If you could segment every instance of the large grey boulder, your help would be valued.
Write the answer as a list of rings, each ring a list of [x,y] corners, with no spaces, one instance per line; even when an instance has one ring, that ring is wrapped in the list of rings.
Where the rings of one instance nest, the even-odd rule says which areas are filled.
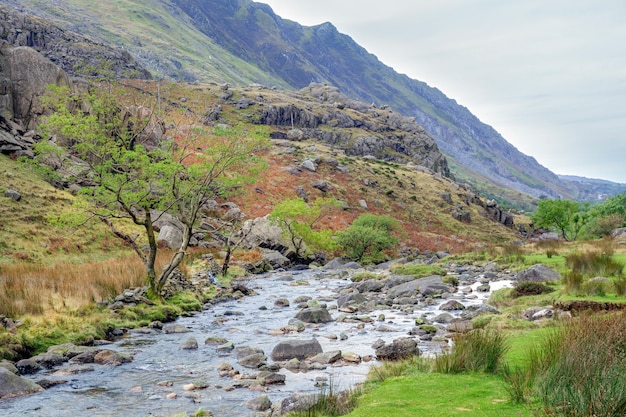
[[[450,288],[442,282],[442,277],[438,275],[417,279],[390,288],[387,293],[390,298],[405,297],[413,297],[419,294],[429,295],[445,293],[446,292],[450,292]]]
[[[301,360],[309,358],[323,352],[323,350],[319,342],[315,339],[311,339],[309,340],[288,340],[281,342],[273,348],[271,355],[272,359],[276,361],[287,361],[295,358]]]
[[[172,224],[167,224],[161,227],[157,238],[157,242],[161,242],[166,245],[170,249],[177,249],[181,246],[183,239],[183,231]]]
[[[34,382],[19,376],[0,366],[0,400],[3,399],[21,396],[43,391],[43,388]]]
[[[320,307],[309,307],[301,310],[296,314],[296,318],[300,320],[305,323],[327,323],[333,320],[330,314],[326,308]]]
[[[71,86],[69,77],[63,70],[32,48],[23,46],[15,47],[4,41],[0,41],[0,79],[9,80],[11,85],[10,90],[3,88],[4,95],[12,98],[12,108],[5,108],[7,117],[27,122],[35,122],[34,116],[43,114],[43,106],[40,99],[44,94],[48,85],[53,84],[61,86]],[[28,123],[23,124],[28,128]]]
[[[395,340],[390,344],[386,344],[377,348],[375,352],[378,360],[382,360],[393,361],[407,359],[413,356],[416,356],[420,354],[416,340],[409,338],[400,338]]]
[[[536,264],[526,270],[519,272],[515,278],[519,282],[524,282],[528,281],[533,282],[548,282],[559,281],[562,277],[560,273],[553,269],[546,266],[542,264]]]

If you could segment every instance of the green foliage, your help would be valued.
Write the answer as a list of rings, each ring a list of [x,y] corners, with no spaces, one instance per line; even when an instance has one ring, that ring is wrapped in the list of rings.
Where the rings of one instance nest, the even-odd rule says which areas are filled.
[[[454,339],[454,344],[449,352],[436,357],[434,365],[434,371],[444,373],[457,373],[466,371],[495,373],[500,370],[502,360],[508,349],[507,343],[503,333],[497,330],[488,330],[478,329],[459,336]]]
[[[337,241],[338,246],[344,250],[349,258],[358,262],[378,262],[384,260],[386,256],[382,251],[392,248],[398,243],[398,239],[391,234],[400,227],[399,222],[390,216],[381,216],[370,214],[363,214],[354,221],[350,227],[338,234]]]
[[[626,226],[626,193],[622,193],[613,196],[607,199],[603,202],[591,208],[589,212],[590,221],[587,230],[588,234],[592,237],[597,237],[608,236],[614,229]]]
[[[270,214],[269,219],[283,230],[283,235],[292,245],[298,257],[305,257],[311,249],[319,251],[332,250],[334,246],[332,230],[328,229],[315,230],[315,225],[327,212],[333,208],[340,207],[340,203],[336,199],[328,198],[319,198],[310,204],[306,202],[301,198],[297,197],[295,198],[287,199],[276,205]]]
[[[540,227],[545,227],[554,228],[559,231],[565,240],[575,240],[586,222],[586,216],[580,212],[581,207],[579,202],[567,200],[550,200],[546,199],[539,201],[537,210],[532,217],[535,226]]]

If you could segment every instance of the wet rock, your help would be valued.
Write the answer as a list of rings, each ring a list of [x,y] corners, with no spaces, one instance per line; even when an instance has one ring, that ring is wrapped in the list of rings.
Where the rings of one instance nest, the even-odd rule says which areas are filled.
[[[95,361],[95,356],[103,349],[99,349],[95,348],[96,349],[86,351],[77,355],[72,357],[70,361],[78,363],[94,363]]]
[[[198,345],[197,341],[194,337],[190,337],[181,345],[180,349],[183,350],[193,350],[198,349]]]
[[[316,355],[309,359],[311,362],[323,364],[331,364],[336,362],[342,358],[342,353],[339,349],[335,351],[323,352]]]
[[[355,353],[351,352],[344,352],[346,353],[342,353],[341,358],[343,361],[350,363],[354,363],[356,364],[361,363],[362,359],[361,356]]]
[[[37,392],[43,391],[43,388],[35,383],[19,376],[0,366],[0,399],[11,398],[26,395]]]
[[[167,334],[174,334],[187,333],[191,331],[191,330],[186,327],[186,326],[178,324],[171,324],[173,325],[164,326],[163,331]]]
[[[257,411],[263,411],[271,409],[272,405],[271,401],[267,395],[261,395],[247,402],[246,403],[246,407]]]
[[[103,350],[94,356],[94,362],[100,364],[104,365],[119,366],[124,363],[132,362],[132,357],[121,353],[109,350]]]
[[[234,343],[230,342],[227,342],[217,347],[216,350],[218,353],[229,353],[234,350],[235,346]]]
[[[460,318],[466,320],[470,320],[481,315],[486,314],[501,314],[501,312],[495,307],[488,304],[483,304],[481,305],[473,305],[469,306],[460,314]]]
[[[31,358],[35,361],[42,367],[47,369],[51,369],[56,366],[61,364],[67,360],[64,356],[56,352],[47,352],[35,356]]]
[[[70,364],[72,365],[65,366],[55,371],[52,375],[59,376],[64,376],[75,375],[83,373],[90,372],[94,371],[94,367],[89,365],[77,364]]]
[[[274,302],[274,306],[279,307],[289,307],[290,305],[289,300],[285,298],[279,298]]]
[[[428,295],[440,294],[446,292],[450,292],[450,288],[443,283],[441,276],[437,275],[433,276],[417,279],[395,286],[389,289],[387,293],[390,298],[407,297],[414,297],[419,294]]]
[[[221,345],[226,343],[229,342],[225,339],[224,338],[211,336],[206,339],[204,343],[207,345]]]
[[[295,317],[305,323],[327,323],[333,321],[332,317],[326,308],[318,307],[311,307],[300,310]]]
[[[415,340],[411,338],[399,338],[401,339],[396,339],[390,344],[386,344],[376,349],[375,353],[378,360],[396,361],[399,360],[407,359],[413,356],[418,356],[420,353]]]
[[[20,375],[34,374],[40,370],[41,366],[32,358],[30,358],[21,360],[16,363],[16,367]]]
[[[263,371],[257,375],[256,379],[264,386],[269,385],[273,385],[284,384],[286,380],[286,376],[277,372]]]
[[[385,284],[382,280],[371,279],[369,280],[363,281],[357,284],[356,288],[360,293],[375,292],[380,292],[384,288]]]
[[[272,359],[276,361],[287,361],[294,358],[301,360],[309,358],[323,352],[322,347],[316,339],[312,339],[308,340],[288,340],[281,342],[273,348],[271,355]]]
[[[18,370],[16,366],[12,363],[6,360],[1,360],[0,363],[0,367],[5,369],[15,374],[18,374]]]
[[[267,358],[263,353],[255,353],[238,358],[238,363],[243,367],[255,369],[260,367],[266,362]]]
[[[36,384],[43,388],[47,390],[47,389],[60,385],[66,384],[69,381],[65,380],[51,380],[44,379],[36,381]]]
[[[367,302],[368,301],[366,297],[359,293],[351,293],[342,296],[337,299],[337,305],[340,311],[344,311],[352,313],[353,312],[358,311],[358,306]]]
[[[460,310],[464,310],[465,306],[458,301],[456,300],[450,300],[445,303],[439,307],[439,310],[448,311]]]

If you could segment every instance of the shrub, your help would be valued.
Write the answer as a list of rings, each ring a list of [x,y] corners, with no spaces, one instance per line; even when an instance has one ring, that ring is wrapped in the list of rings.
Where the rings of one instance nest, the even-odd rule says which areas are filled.
[[[398,240],[391,233],[399,228],[399,222],[391,217],[387,216],[380,216],[369,214],[363,214],[353,222],[350,227],[338,234],[337,241],[338,246],[344,250],[349,258],[358,262],[378,262],[385,259],[385,255],[382,251],[391,248],[397,244]]]
[[[500,365],[503,358],[508,349],[508,346],[505,338],[501,332],[497,330],[488,330],[478,329],[459,336],[454,339],[454,344],[449,352],[442,355],[436,356],[434,364],[434,371],[444,373],[456,373],[466,371],[495,373],[500,369]]]
[[[524,296],[537,295],[554,291],[553,289],[541,283],[526,281],[516,283],[510,295],[515,298]]]

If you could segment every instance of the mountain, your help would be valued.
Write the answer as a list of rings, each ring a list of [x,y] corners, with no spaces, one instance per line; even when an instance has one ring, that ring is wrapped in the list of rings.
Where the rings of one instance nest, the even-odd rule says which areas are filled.
[[[45,3],[35,0],[5,0],[14,7],[39,16],[55,19],[59,26],[88,35],[95,40],[124,48],[157,77],[192,81],[199,80],[243,86],[253,83],[299,90],[313,82],[329,84],[338,88],[347,96],[377,106],[389,106],[406,116],[415,118],[449,158],[451,170],[458,180],[470,183],[483,194],[517,207],[529,207],[530,197],[584,199],[597,194],[596,183],[575,183],[562,179],[510,144],[493,128],[483,123],[467,109],[435,88],[394,71],[329,23],[307,27],[277,16],[269,6],[249,0],[120,0],[110,4],[98,3],[97,8],[93,0],[61,0]]]

